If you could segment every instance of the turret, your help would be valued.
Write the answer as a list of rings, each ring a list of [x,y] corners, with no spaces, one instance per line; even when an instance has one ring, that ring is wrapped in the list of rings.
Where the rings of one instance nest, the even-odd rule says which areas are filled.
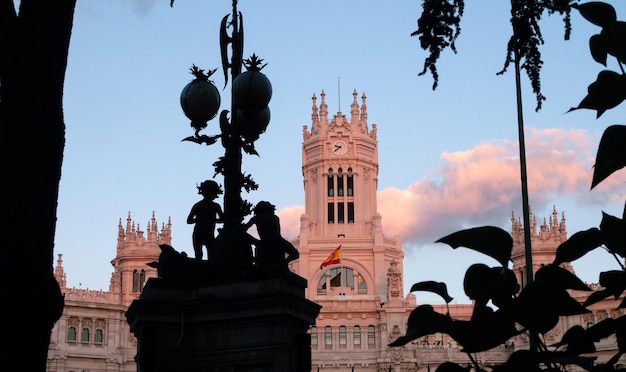
[[[160,245],[164,244],[171,245],[171,219],[168,218],[168,224],[163,224],[160,231],[153,211],[144,231],[132,219],[129,211],[125,228],[120,221],[118,225],[118,234],[116,256],[111,262],[114,269],[110,282],[109,291],[121,296],[121,304],[128,305],[139,296],[145,283],[149,278],[158,276],[156,269],[148,266],[149,262],[157,261],[161,252]]]

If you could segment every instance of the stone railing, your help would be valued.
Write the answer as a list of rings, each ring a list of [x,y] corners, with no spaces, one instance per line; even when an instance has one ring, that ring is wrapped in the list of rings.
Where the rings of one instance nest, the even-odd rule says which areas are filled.
[[[77,288],[73,287],[74,288],[66,288],[62,290],[66,302],[68,301],[98,303],[103,303],[114,304],[119,303],[119,296],[112,293],[99,290],[93,290]]]

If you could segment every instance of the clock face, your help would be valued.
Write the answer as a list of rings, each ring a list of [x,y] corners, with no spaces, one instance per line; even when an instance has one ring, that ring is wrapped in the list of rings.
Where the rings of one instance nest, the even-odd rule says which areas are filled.
[[[348,146],[346,142],[342,140],[337,140],[332,143],[331,148],[332,153],[336,155],[343,155],[347,153],[348,151]]]

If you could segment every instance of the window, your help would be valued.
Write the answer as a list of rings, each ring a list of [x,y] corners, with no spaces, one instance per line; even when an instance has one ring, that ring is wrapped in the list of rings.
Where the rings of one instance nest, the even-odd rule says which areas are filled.
[[[331,326],[327,326],[326,325],[324,334],[325,346],[327,348],[331,348],[332,346],[332,330]]]
[[[90,338],[90,333],[88,328],[83,328],[81,334],[81,342],[89,342]]]
[[[142,269],[139,277],[140,281],[139,291],[142,292],[144,286],[146,281],[146,274],[145,270]]]
[[[311,333],[311,345],[318,345],[318,334],[317,327],[312,325],[310,335]]]
[[[360,294],[367,294],[367,286],[365,281],[361,275],[359,274],[357,274],[357,278],[358,292]]]
[[[347,196],[353,196],[353,190],[354,186],[353,183],[353,179],[352,168],[350,168],[348,169],[347,180]]]
[[[327,286],[326,277],[329,277],[330,288],[344,286],[355,290],[355,280],[357,285],[356,289],[359,294],[367,294],[367,285],[363,277],[354,270],[346,267],[336,267],[328,270],[322,277],[318,283],[318,287],[317,294],[323,294],[327,293]]]
[[[373,325],[369,325],[368,328],[368,343],[369,347],[373,347],[375,345],[376,341],[375,333],[375,329]]]
[[[77,341],[76,340],[77,335],[76,332],[76,328],[72,326],[73,327],[69,327],[67,336],[67,340],[73,342]]]
[[[338,169],[337,180],[337,195],[339,196],[343,196],[344,194],[344,187],[343,176],[343,172],[342,168],[340,168]]]
[[[333,171],[331,167],[328,171],[327,191],[327,195],[331,197],[334,196],[334,184]]]
[[[338,210],[337,211],[337,221],[339,224],[343,224],[344,222],[344,203],[338,203],[337,206]]]
[[[347,333],[346,326],[341,325],[339,328],[339,345],[346,345],[347,343]]]
[[[140,279],[138,271],[135,269],[133,272],[133,276],[132,293],[135,293],[140,292]]]
[[[351,222],[353,225],[354,221],[354,204],[353,202],[349,202],[347,203],[348,211],[348,217],[347,217],[349,225]]]
[[[96,329],[96,331],[94,335],[94,343],[101,344],[103,343],[103,330],[101,329]]]
[[[334,204],[332,203],[328,203],[328,223],[333,225],[335,217],[334,216]]]
[[[360,326],[356,325],[354,326],[353,335],[353,344],[356,345],[360,345],[361,343],[361,333]]]

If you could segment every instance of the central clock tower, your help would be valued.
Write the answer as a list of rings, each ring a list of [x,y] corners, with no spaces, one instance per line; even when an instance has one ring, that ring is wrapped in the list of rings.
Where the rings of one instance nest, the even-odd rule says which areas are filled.
[[[340,111],[330,118],[323,90],[320,95],[321,101],[317,106],[317,97],[313,95],[311,128],[303,126],[302,168],[305,197],[305,212],[300,219],[300,234],[294,244],[299,250],[300,258],[292,264],[292,269],[308,280],[307,298],[317,302],[335,298],[360,300],[375,299],[383,303],[393,298],[401,299],[404,292],[401,278],[403,254],[400,238],[383,236],[382,217],[377,211],[378,155],[376,123],[368,126],[365,94],[361,95],[361,105],[357,102],[358,94],[354,89],[349,118]],[[339,246],[341,253],[341,262],[327,266],[322,264]],[[398,275],[393,280],[388,280],[390,269]]]

